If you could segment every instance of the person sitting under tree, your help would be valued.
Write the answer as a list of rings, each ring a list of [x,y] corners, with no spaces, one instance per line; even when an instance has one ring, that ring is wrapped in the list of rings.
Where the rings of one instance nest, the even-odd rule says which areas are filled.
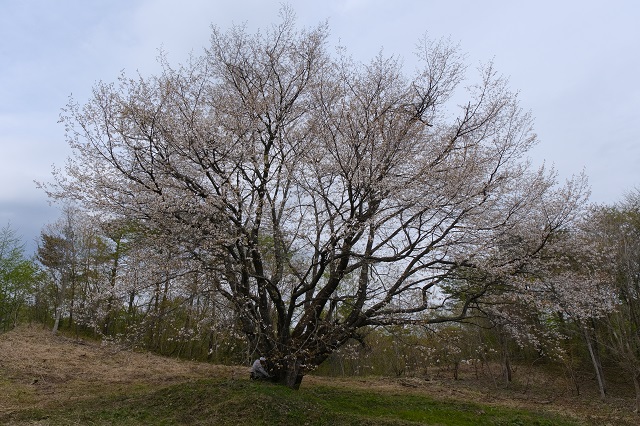
[[[259,380],[271,378],[271,375],[267,372],[266,367],[266,357],[261,357],[255,360],[251,368],[250,374],[250,378],[254,380]]]

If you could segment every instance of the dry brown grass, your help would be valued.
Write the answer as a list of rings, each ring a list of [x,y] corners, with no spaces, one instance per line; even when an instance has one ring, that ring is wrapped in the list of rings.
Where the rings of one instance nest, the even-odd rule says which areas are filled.
[[[144,392],[170,385],[202,378],[217,378],[225,380],[247,380],[247,367],[232,367],[173,359],[146,353],[135,352],[113,345],[61,336],[54,336],[39,325],[21,327],[0,336],[0,417],[25,408],[39,408],[56,407],[84,399],[92,399],[120,393]],[[509,387],[497,386],[486,378],[472,378],[469,372],[465,380],[410,378],[333,378],[309,376],[302,383],[303,388],[317,385],[364,389],[392,394],[408,393],[423,394],[436,399],[463,401],[525,409],[552,411],[585,420],[587,424],[599,425],[640,424],[640,418],[632,412],[633,394],[625,395],[623,389],[603,403],[599,400],[594,386],[585,386],[579,396],[575,393],[569,380],[561,375],[545,373],[533,368],[529,370],[521,369],[518,374],[524,381]]]
[[[28,405],[36,409],[80,399],[91,398],[101,395],[116,393],[122,390],[138,389],[143,390],[204,377],[226,377],[231,378],[241,375],[246,375],[247,369],[242,367],[232,367],[170,359],[149,353],[140,353],[122,349],[114,345],[105,345],[95,342],[53,335],[38,325],[20,327],[10,332],[0,335],[0,396],[0,415]]]
[[[586,389],[577,395],[566,378],[539,372],[530,371],[527,378],[530,383],[524,384],[513,383],[510,387],[497,386],[487,378],[459,380],[446,379],[426,380],[422,378],[382,378],[378,377],[362,378],[344,378],[332,379],[310,376],[306,377],[303,386],[311,386],[318,384],[349,388],[357,388],[393,394],[408,393],[425,394],[434,399],[471,402],[486,405],[528,410],[553,412],[583,421],[586,425],[602,426],[640,425],[640,416],[632,411],[634,402],[633,395],[612,397],[603,402],[598,397],[596,389]]]

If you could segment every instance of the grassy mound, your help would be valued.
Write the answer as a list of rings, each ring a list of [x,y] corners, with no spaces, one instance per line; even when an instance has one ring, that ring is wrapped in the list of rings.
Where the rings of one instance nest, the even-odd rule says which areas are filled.
[[[569,406],[531,401],[525,403],[507,395],[498,397],[460,383],[428,382],[418,379],[334,379],[319,377],[306,377],[299,392],[270,383],[249,381],[246,367],[219,366],[171,359],[64,337],[55,337],[38,327],[23,327],[0,336],[0,424],[13,425],[347,425],[577,425],[585,424],[614,425],[636,424],[637,418],[631,413],[619,413],[609,406],[588,412]]]
[[[73,424],[94,425],[306,425],[412,425],[420,424],[441,425],[575,425],[580,424],[556,415],[452,401],[437,401],[421,395],[383,393],[358,389],[350,390],[325,386],[295,391],[276,385],[243,381],[222,381],[214,379],[202,379],[154,389],[126,391],[36,408],[26,407],[0,417],[3,424],[32,424],[69,425]]]

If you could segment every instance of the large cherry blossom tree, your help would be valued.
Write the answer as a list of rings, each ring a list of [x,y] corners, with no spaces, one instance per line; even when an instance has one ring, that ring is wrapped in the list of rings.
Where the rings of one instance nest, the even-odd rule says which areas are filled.
[[[328,27],[297,29],[292,12],[284,8],[281,23],[253,36],[240,27],[213,29],[209,49],[177,68],[162,60],[163,71],[157,76],[130,78],[123,75],[116,84],[98,83],[86,105],[70,102],[62,117],[73,153],[64,170],[54,170],[54,182],[45,187],[52,197],[71,199],[104,218],[136,221],[158,240],[180,249],[184,256],[215,277],[217,292],[228,299],[251,346],[272,361],[274,374],[281,383],[297,388],[304,374],[366,326],[464,320],[490,296],[493,305],[507,278],[517,275],[575,215],[585,197],[585,183],[580,177],[559,188],[552,171],[531,167],[525,155],[536,141],[531,116],[520,108],[517,97],[489,63],[471,80],[459,49],[446,41],[421,40],[417,54],[419,69],[407,74],[398,58],[379,55],[364,65],[351,59],[344,49],[330,50],[327,45]]]

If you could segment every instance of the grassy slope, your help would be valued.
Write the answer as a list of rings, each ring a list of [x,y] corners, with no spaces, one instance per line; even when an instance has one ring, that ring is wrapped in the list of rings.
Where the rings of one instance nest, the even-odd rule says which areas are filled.
[[[572,421],[556,413],[564,411],[562,406],[517,403],[507,398],[486,398],[477,390],[455,387],[450,383],[428,383],[421,381],[381,379],[335,379],[308,377],[299,392],[268,383],[251,382],[246,377],[247,367],[226,367],[182,361],[126,351],[60,337],[54,337],[40,329],[25,327],[0,336],[0,424],[73,425],[240,425],[399,425],[420,424],[443,425],[508,425],[635,424],[633,414],[624,415],[611,410],[581,414]]]
[[[490,407],[462,402],[441,402],[422,395],[400,394],[389,394],[361,389],[348,390],[326,386],[315,387],[297,392],[275,385],[245,381],[223,381],[212,379],[202,379],[142,392],[125,392],[32,409],[26,407],[0,418],[4,424],[26,424],[35,421],[53,425],[73,424],[98,425],[114,424],[123,425],[239,425],[244,424],[267,425],[388,425],[430,424],[436,425],[579,425],[555,415],[520,410]]]

